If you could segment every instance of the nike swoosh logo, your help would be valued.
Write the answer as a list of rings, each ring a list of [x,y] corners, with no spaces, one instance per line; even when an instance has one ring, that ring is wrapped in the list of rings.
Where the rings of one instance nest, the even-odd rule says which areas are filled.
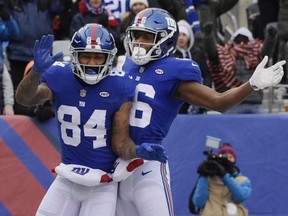
[[[142,171],[142,174],[143,176],[153,171],[151,170],[150,170],[146,172]]]

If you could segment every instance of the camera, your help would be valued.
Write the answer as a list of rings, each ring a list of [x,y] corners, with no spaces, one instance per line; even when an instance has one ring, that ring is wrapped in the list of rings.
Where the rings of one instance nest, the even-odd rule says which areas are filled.
[[[231,163],[228,159],[226,154],[222,154],[214,153],[213,149],[218,150],[220,147],[221,143],[221,139],[215,137],[209,136],[207,136],[206,141],[206,146],[210,148],[208,151],[204,151],[203,154],[207,156],[207,160],[214,160],[221,164],[221,165],[226,166]]]
[[[214,150],[218,150],[219,146],[220,148],[221,139],[209,136],[207,136],[206,142],[206,146],[210,148],[202,153],[207,157],[200,165],[198,169],[198,173],[201,175],[208,176],[223,175],[226,171],[229,172],[234,167],[231,167],[231,162],[230,162],[225,154],[220,154],[214,153]]]
[[[223,154],[219,154],[219,155],[214,153],[213,150],[208,150],[210,151],[204,151],[203,154],[207,156],[207,160],[214,160],[220,163],[221,164],[226,161],[227,161],[227,156]]]

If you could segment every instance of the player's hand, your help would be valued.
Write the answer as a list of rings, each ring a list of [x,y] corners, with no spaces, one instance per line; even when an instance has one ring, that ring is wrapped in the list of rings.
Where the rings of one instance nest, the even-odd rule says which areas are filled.
[[[266,55],[261,62],[258,65],[252,76],[249,81],[249,82],[251,86],[254,90],[264,89],[264,88],[276,85],[280,82],[282,78],[284,73],[282,65],[283,65],[287,62],[284,60],[280,61],[273,65],[267,68],[265,68],[265,66],[268,60],[269,59]]]
[[[58,53],[54,56],[51,55],[54,38],[54,36],[52,35],[43,35],[40,41],[38,40],[35,41],[34,52],[34,61],[33,70],[41,74],[47,70],[56,60],[63,56],[63,54],[62,52]]]
[[[136,153],[137,157],[144,158],[142,159],[149,160],[156,160],[165,164],[168,158],[167,155],[166,155],[164,147],[160,144],[146,143],[142,143],[142,144],[137,146],[136,149]]]

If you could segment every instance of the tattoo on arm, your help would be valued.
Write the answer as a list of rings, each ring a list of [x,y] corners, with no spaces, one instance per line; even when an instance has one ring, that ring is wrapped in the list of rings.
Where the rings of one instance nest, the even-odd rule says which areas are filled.
[[[124,159],[131,159],[137,157],[135,153],[135,150],[136,146],[132,139],[130,138],[129,133],[129,114],[131,107],[131,102],[125,102],[121,107],[118,112],[115,113],[114,118],[112,130],[112,146],[115,153],[120,157]]]
[[[31,71],[30,72],[23,80],[22,80],[17,88],[16,93],[16,98],[17,102],[23,105],[31,106],[34,105],[41,104],[48,100],[52,99],[52,93],[48,86],[43,84],[39,85],[40,83],[39,84],[40,77],[41,75],[35,72]]]

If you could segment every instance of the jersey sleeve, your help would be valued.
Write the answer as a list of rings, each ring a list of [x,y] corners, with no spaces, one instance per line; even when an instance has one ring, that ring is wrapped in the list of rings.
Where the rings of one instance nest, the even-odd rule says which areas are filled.
[[[178,79],[180,79],[182,81],[192,81],[196,82],[201,83],[203,82],[202,75],[199,65],[195,61],[188,59],[178,59],[179,62],[177,63],[176,61],[175,65],[177,64],[179,69],[178,70]]]
[[[189,59],[180,59],[176,58],[171,66],[172,68],[174,64],[174,67],[176,71],[174,71],[172,72],[176,74],[173,77],[174,80],[176,77],[177,82],[173,85],[171,89],[170,94],[172,96],[178,87],[180,82],[183,81],[188,81],[202,83],[203,81],[201,71],[199,66],[196,62]],[[177,66],[176,68],[175,66],[176,64]]]
[[[41,83],[45,83],[49,86],[51,90],[55,89],[55,87],[62,84],[62,82],[66,80],[64,74],[65,74],[64,70],[71,70],[70,64],[61,62],[56,62],[48,68],[42,75],[41,79],[40,80]]]

